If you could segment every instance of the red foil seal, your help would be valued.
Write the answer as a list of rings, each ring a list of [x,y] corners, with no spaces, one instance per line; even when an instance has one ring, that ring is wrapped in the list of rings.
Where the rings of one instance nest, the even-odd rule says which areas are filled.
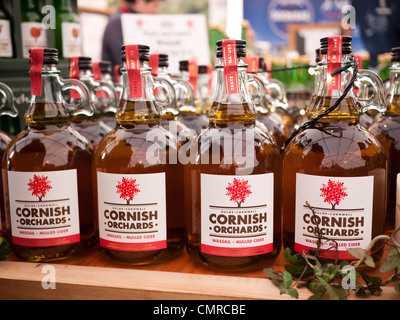
[[[342,36],[334,36],[328,38],[327,62],[327,74],[328,72],[327,81],[327,90],[341,90],[341,75],[340,73],[334,76],[331,76],[331,73],[340,68],[342,60]]]
[[[239,93],[238,67],[237,63],[236,44],[236,40],[222,40],[223,66],[224,64],[224,75],[226,94],[235,94]]]
[[[197,95],[197,88],[198,70],[198,65],[196,61],[194,60],[190,60],[188,63],[189,81],[189,82],[192,86],[194,91],[194,96],[196,99]]]
[[[31,95],[38,96],[42,95],[42,69],[43,65],[44,49],[42,48],[33,48],[35,49],[31,49],[31,65],[30,69],[31,87]]]
[[[129,84],[129,97],[134,99],[142,97],[142,87],[141,78],[140,65],[139,50],[138,45],[125,45],[126,60],[126,64]]]
[[[157,77],[158,73],[159,63],[159,54],[151,54],[150,56],[149,67],[152,69],[151,74],[155,77]]]

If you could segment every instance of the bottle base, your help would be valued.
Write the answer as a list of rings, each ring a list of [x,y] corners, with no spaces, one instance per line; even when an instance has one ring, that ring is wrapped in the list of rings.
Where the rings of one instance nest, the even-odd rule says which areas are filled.
[[[215,271],[219,271],[227,273],[240,273],[258,271],[271,266],[279,255],[280,248],[275,248],[272,252],[265,254],[251,256],[233,257],[217,256],[203,253],[200,249],[200,246],[195,244],[187,244],[186,248],[189,255],[194,262],[208,269]]]
[[[112,261],[127,265],[135,266],[139,266],[159,264],[173,259],[181,254],[184,248],[184,242],[180,241],[172,244],[169,243],[166,249],[155,250],[147,251],[139,251],[135,252],[131,251],[124,251],[114,250],[106,248],[99,246],[99,251],[106,257],[112,260]]]
[[[82,255],[93,247],[93,239],[90,239],[77,243],[59,246],[49,247],[29,247],[16,245],[12,245],[12,251],[18,258],[28,262],[39,262],[44,263],[64,261],[72,260]]]

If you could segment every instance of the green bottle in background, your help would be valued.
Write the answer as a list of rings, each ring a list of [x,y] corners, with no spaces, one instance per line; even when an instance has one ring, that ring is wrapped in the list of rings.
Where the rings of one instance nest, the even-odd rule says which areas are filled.
[[[43,28],[42,23],[43,16],[42,15],[40,6],[38,0],[21,0],[21,32],[22,46],[23,58],[29,58],[29,50],[33,48],[46,48],[48,43],[46,29]]]
[[[5,7],[3,0],[1,0],[0,3],[0,58],[11,58],[15,57],[15,47],[13,33],[13,21],[12,17]]]
[[[81,31],[79,21],[79,15],[75,12],[76,4],[76,0],[58,0],[55,2],[56,14],[56,30],[55,40],[56,46],[58,50],[60,58],[68,58],[74,56],[81,56]]]

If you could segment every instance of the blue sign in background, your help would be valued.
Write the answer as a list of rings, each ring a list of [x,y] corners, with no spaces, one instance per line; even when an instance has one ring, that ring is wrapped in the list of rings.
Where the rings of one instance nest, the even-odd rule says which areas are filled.
[[[342,19],[342,8],[346,5],[351,4],[351,0],[243,0],[244,8],[244,19],[248,20],[256,34],[256,40],[261,40],[270,42],[272,47],[272,53],[278,46],[287,44],[288,39],[287,28],[289,24],[307,24],[330,23],[341,23]],[[353,38],[353,52],[365,50],[357,29],[350,31]]]

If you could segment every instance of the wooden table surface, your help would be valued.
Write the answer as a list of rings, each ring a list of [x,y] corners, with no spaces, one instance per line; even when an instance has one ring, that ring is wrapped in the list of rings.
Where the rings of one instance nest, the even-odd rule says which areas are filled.
[[[292,299],[287,295],[280,295],[279,290],[264,274],[263,270],[247,273],[224,273],[210,270],[195,264],[184,250],[181,255],[170,261],[156,265],[134,267],[115,262],[105,257],[94,249],[86,254],[73,260],[49,264],[25,262],[21,261],[12,254],[4,261],[0,261],[0,299],[132,299],[191,300],[204,299],[208,300],[219,299],[258,299],[273,300]],[[400,294],[396,293],[392,286],[383,287],[382,295],[368,298],[371,299],[400,300]],[[56,290],[44,289],[51,275],[55,275]],[[282,250],[274,265],[275,270],[284,270],[279,264],[285,263]],[[299,299],[306,299],[312,294],[306,289],[300,289],[299,294]],[[370,270],[368,274],[379,275],[385,280],[391,273],[381,274],[376,270]],[[355,299],[354,293],[350,293],[349,299]]]

